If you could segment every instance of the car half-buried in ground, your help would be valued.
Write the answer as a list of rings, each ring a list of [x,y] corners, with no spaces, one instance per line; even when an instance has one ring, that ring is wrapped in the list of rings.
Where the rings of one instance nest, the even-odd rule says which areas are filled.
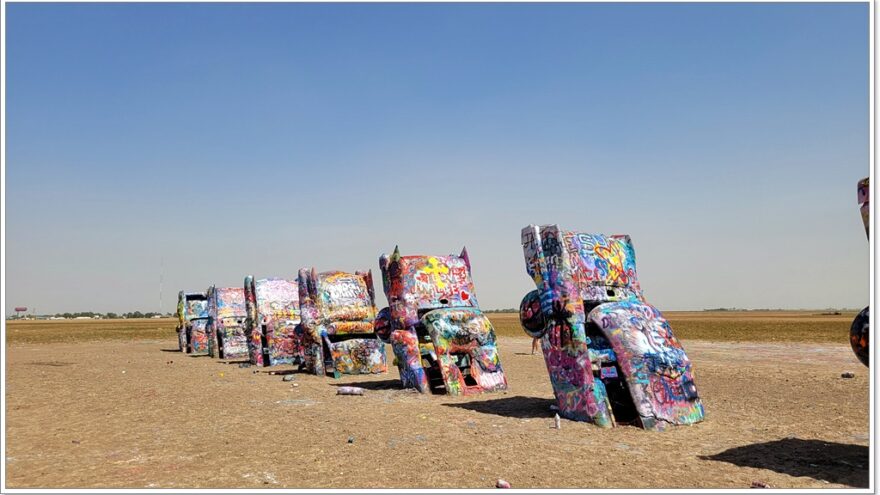
[[[298,276],[302,316],[302,348],[305,371],[319,375],[329,374],[337,378],[343,374],[368,374],[385,373],[387,369],[384,343],[377,337],[375,329],[376,310],[372,275],[370,271],[353,273],[338,271],[317,272],[313,269],[301,269]]]
[[[208,341],[208,355],[222,359],[248,359],[247,339],[245,333],[245,325],[247,314],[243,287],[220,287],[212,286],[207,290],[208,308],[208,323],[207,327]]]
[[[391,343],[396,359],[403,387],[452,395],[473,394],[507,389],[507,380],[499,359],[493,325],[478,306],[468,255],[465,249],[460,255],[436,256],[401,256],[397,247],[391,256],[381,255],[380,260],[384,289],[390,306],[381,312],[377,327],[382,338]]]
[[[252,275],[245,278],[244,284],[247,315],[245,332],[248,340],[248,348],[249,360],[252,364],[260,366],[273,366],[281,364],[295,364],[301,360],[301,352],[295,347],[298,340],[297,332],[301,331],[300,322],[299,289],[296,281],[279,278],[254,279]]]
[[[208,318],[206,293],[200,292],[190,292],[180,291],[178,297],[178,306],[177,310],[178,322],[177,330],[180,350],[187,353],[198,354],[206,354],[208,340],[206,331]]]
[[[853,350],[860,362],[866,366],[869,366],[869,354],[870,306],[863,309],[856,317],[851,325],[850,334],[850,342]],[[869,177],[859,181],[857,188],[857,196],[864,225],[867,237],[870,237],[869,190]]]
[[[636,273],[634,248],[628,235],[610,236],[561,230],[557,225],[531,226],[522,229],[522,239],[527,271],[538,288],[523,298],[520,310],[522,326],[529,336],[541,339],[541,344],[560,415],[568,419],[592,422],[603,427],[628,424],[658,431],[668,425],[690,424],[702,421],[704,410],[695,385],[692,365],[668,323],[659,311],[645,301]]]

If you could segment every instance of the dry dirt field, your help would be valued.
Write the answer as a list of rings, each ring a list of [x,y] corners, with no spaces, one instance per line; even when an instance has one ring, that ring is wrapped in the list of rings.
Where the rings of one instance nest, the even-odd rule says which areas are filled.
[[[668,317],[695,366],[698,388],[708,414],[705,423],[654,433],[631,427],[606,429],[564,420],[560,430],[552,429],[552,393],[541,355],[529,355],[530,342],[518,329],[515,315],[490,314],[498,329],[501,358],[511,387],[507,393],[461,398],[424,395],[398,389],[397,370],[391,367],[385,376],[350,376],[337,380],[296,373],[294,382],[233,363],[179,354],[171,320],[43,322],[8,323],[6,355],[6,488],[160,488],[445,487],[492,488],[497,478],[507,479],[514,488],[547,487],[618,488],[747,488],[755,481],[777,488],[840,488],[869,487],[869,372],[853,356],[846,341],[851,313],[837,316],[814,313],[666,313]],[[365,396],[335,396],[337,386],[353,384],[367,388]],[[844,371],[855,372],[854,379],[840,378]]]

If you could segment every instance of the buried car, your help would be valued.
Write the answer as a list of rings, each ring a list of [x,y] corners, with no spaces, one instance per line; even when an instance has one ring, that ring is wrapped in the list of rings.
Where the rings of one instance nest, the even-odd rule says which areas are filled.
[[[245,324],[247,315],[244,290],[242,287],[221,287],[211,286],[207,292],[208,320],[207,328],[208,342],[208,354],[212,357],[218,357],[222,359],[248,359],[248,352],[247,339],[245,333]]]
[[[206,293],[200,292],[190,292],[180,291],[178,295],[178,305],[177,309],[178,321],[177,329],[180,352],[199,354],[207,354],[207,334],[206,330],[208,318]]]
[[[465,249],[459,256],[401,256],[397,247],[391,256],[381,255],[380,260],[384,290],[390,305],[381,311],[377,327],[379,336],[392,344],[404,388],[414,388],[424,393],[429,391],[453,395],[470,394],[507,389],[507,380],[499,359],[493,326],[479,308],[471,275],[470,263]]]
[[[306,371],[318,375],[330,374],[337,378],[344,374],[368,374],[385,373],[387,368],[384,342],[377,337],[375,329],[376,309],[372,276],[371,271],[350,273],[339,271],[317,272],[313,269],[300,269],[298,279],[302,317],[301,348],[303,355],[303,366]]]
[[[540,339],[560,415],[569,419],[592,422],[602,427],[629,424],[652,430],[662,430],[665,426],[696,423],[704,419],[704,410],[694,382],[692,365],[668,323],[658,310],[645,301],[636,274],[634,250],[629,236],[609,236],[560,230],[557,225],[531,226],[522,229],[522,239],[527,271],[538,288],[525,296],[520,307],[521,324],[528,335]]]
[[[850,333],[850,342],[853,350],[860,362],[866,366],[869,366],[869,354],[870,306],[863,309],[855,318],[851,326]],[[858,182],[857,189],[857,197],[860,204],[860,210],[865,229],[866,234],[870,239],[869,186],[869,178],[864,178]]]
[[[296,281],[279,278],[270,278],[254,280],[253,276],[247,276],[244,281],[245,301],[247,312],[245,334],[247,339],[249,360],[252,364],[260,366],[272,366],[282,364],[294,364],[300,361],[301,355],[296,346],[300,322],[299,289]]]

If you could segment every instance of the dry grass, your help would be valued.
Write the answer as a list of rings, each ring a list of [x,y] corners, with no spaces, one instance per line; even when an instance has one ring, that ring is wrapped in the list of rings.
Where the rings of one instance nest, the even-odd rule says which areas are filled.
[[[165,339],[174,334],[177,320],[170,318],[158,319],[68,320],[6,321],[6,344],[13,344],[21,343],[27,344],[68,343],[92,341],[119,341]]]
[[[664,312],[678,338],[684,340],[703,340],[737,342],[803,342],[826,343],[848,343],[849,327],[856,313],[843,313],[839,315],[824,315],[817,311],[721,311],[675,312]],[[513,336],[524,336],[517,313],[493,313],[488,315],[493,324],[498,335]]]
[[[737,342],[790,342],[847,343],[849,328],[855,313],[845,313],[838,315],[823,315],[818,311],[769,311],[673,312],[664,312],[678,338],[685,340],[703,340]],[[160,319],[74,320],[39,321],[7,321],[6,344],[23,343],[66,343],[96,341],[117,341],[162,339],[174,334],[176,319]],[[489,317],[498,335],[520,337],[525,335],[521,329],[517,313],[490,313]]]

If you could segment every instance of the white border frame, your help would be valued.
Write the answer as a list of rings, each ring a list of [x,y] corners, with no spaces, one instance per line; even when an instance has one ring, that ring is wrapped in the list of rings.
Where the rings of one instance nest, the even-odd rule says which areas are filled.
[[[5,316],[0,326],[3,350],[0,389],[2,413],[0,417],[0,445],[3,461],[0,465],[0,492],[6,493],[254,493],[499,493],[497,489],[162,489],[7,489],[6,484],[6,323]],[[113,0],[94,0],[80,2],[71,0],[44,0],[14,1],[0,0],[0,17],[3,23],[0,62],[0,108],[2,112],[2,134],[0,138],[0,193],[3,203],[0,213],[2,228],[0,235],[0,271],[2,278],[0,285],[0,303],[5,309],[6,301],[6,236],[6,111],[6,3],[249,3],[238,0],[143,0],[136,2]],[[870,138],[869,159],[871,187],[870,192],[870,233],[875,233],[875,199],[876,187],[874,179],[876,127],[875,120],[875,1],[782,0],[768,1],[715,0],[705,1],[673,0],[610,0],[602,1],[554,0],[554,3],[852,3],[869,3],[869,126]],[[878,375],[876,365],[876,340],[872,338],[870,344],[870,392],[869,489],[763,489],[761,493],[873,493],[876,487],[875,450],[876,441],[875,416],[875,385]],[[754,493],[754,489],[507,489],[506,493]],[[408,0],[387,0],[372,2],[357,0],[303,0],[296,2],[281,0],[261,0],[261,3],[415,3]],[[870,255],[870,303],[873,313],[875,297],[875,244],[873,235],[869,237]],[[481,0],[488,3],[537,3],[533,0]],[[469,3],[463,0],[447,0],[439,3]],[[873,317],[870,323],[870,333],[875,335],[875,325]]]

